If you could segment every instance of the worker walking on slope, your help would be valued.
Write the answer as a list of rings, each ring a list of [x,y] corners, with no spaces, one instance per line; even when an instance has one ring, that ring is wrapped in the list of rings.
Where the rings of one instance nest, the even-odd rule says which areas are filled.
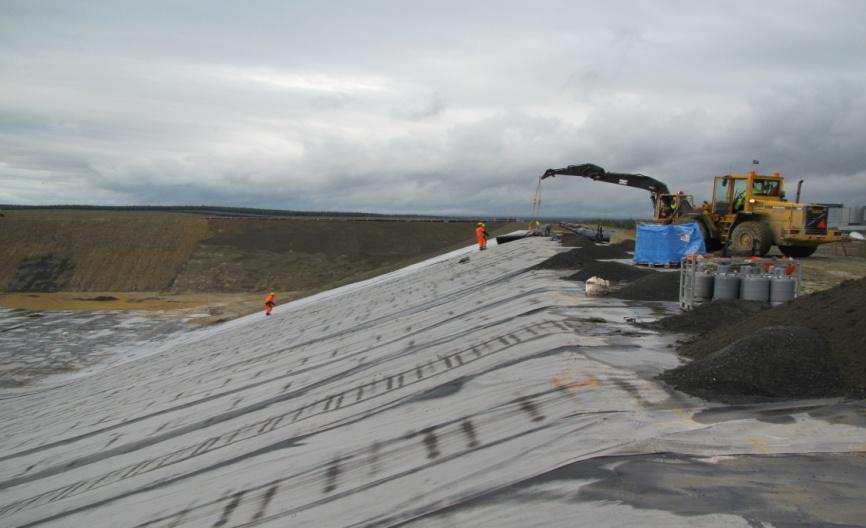
[[[485,226],[483,222],[479,222],[476,228],[476,237],[479,248],[479,250],[486,250],[488,235]]]
[[[265,307],[265,311],[266,317],[270,315],[275,305],[275,293],[271,292],[266,296],[264,305]]]

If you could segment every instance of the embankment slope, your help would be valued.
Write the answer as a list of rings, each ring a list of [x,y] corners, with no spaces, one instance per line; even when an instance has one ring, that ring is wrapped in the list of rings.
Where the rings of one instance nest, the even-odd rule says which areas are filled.
[[[0,222],[0,289],[7,291],[158,291],[168,288],[195,250],[199,242],[209,236],[208,223],[204,217],[173,213],[118,212],[51,210],[7,212]]]
[[[461,221],[443,222],[376,220],[258,218],[212,218],[201,215],[166,212],[31,210],[9,212],[0,222],[0,291],[92,291],[105,292],[156,291],[234,293],[270,289],[280,291],[313,291],[372,276],[473,242],[474,223]],[[500,222],[487,225],[492,232],[512,230],[524,226]]]

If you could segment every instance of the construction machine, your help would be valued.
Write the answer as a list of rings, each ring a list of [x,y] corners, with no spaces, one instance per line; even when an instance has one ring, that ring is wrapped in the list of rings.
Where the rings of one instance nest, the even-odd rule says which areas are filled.
[[[612,173],[592,163],[547,170],[540,179],[564,175],[586,177],[594,180],[643,189],[649,192],[654,211],[653,220],[659,223],[671,223],[698,222],[709,252],[726,246],[732,253],[765,256],[775,244],[784,255],[792,257],[807,257],[814,253],[818,245],[841,241],[841,230],[830,228],[828,224],[828,208],[820,205],[799,203],[802,181],[798,183],[795,201],[789,202],[785,198],[784,180],[779,173],[760,175],[753,171],[746,174],[732,174],[714,177],[712,201],[697,206],[692,195],[671,192],[665,183],[641,174]]]

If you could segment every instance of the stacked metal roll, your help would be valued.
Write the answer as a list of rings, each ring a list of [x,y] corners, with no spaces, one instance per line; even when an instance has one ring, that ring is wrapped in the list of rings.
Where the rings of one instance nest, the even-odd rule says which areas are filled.
[[[702,271],[695,274],[694,294],[694,298],[706,300],[713,298],[714,288],[714,275],[706,271]]]
[[[773,276],[770,280],[770,295],[769,297],[771,305],[775,306],[794,299],[796,294],[796,282],[794,278],[786,275],[781,275],[777,276]]]
[[[740,299],[744,300],[766,302],[770,301],[770,295],[771,281],[769,277],[764,275],[745,275],[741,277],[740,288]]]
[[[728,299],[737,299],[739,295],[740,283],[740,277],[734,274],[728,273],[717,273],[714,279],[713,296],[713,300]]]

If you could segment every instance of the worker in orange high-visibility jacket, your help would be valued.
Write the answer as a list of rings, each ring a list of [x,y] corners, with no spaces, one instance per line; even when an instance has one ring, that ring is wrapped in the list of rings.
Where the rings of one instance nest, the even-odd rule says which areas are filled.
[[[275,305],[275,295],[273,291],[266,296],[264,305],[265,307],[265,313],[268,317],[270,315]]]
[[[476,228],[476,237],[479,248],[479,250],[486,250],[486,247],[488,238],[488,234],[486,230],[485,226],[483,222],[479,222]]]

